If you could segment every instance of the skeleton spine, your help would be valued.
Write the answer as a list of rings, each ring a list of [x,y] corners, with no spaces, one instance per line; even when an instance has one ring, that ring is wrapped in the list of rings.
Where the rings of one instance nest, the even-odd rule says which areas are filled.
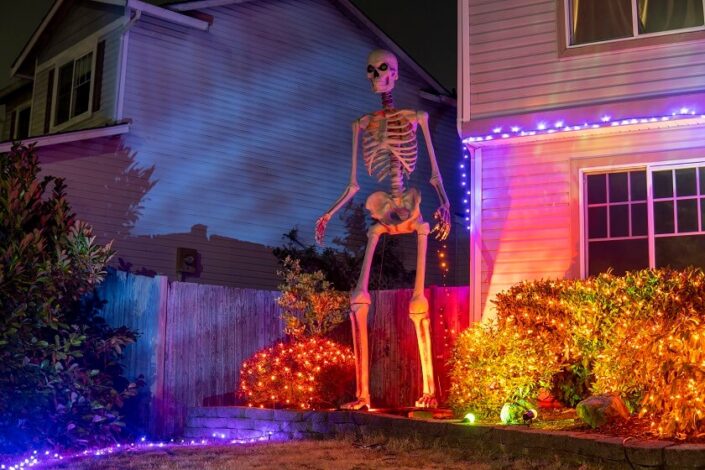
[[[391,189],[391,195],[396,198],[401,197],[403,194],[405,189],[404,185],[402,163],[390,152],[389,157],[390,172],[389,170]],[[394,111],[394,104],[391,92],[384,92],[381,94],[382,104],[385,111]],[[390,127],[400,127],[401,121],[390,121]]]

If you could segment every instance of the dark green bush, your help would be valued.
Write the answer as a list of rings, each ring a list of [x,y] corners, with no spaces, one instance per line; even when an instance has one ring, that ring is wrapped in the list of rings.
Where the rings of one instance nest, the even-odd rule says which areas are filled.
[[[104,276],[106,263],[112,255],[111,247],[96,244],[89,226],[76,220],[65,197],[65,186],[62,179],[46,176],[40,179],[38,159],[32,147],[14,146],[9,153],[0,155],[0,451],[9,452],[50,445],[71,447],[113,442],[122,425],[118,411],[124,399],[134,394],[134,386],[120,377],[122,370],[118,362],[123,347],[135,340],[135,334],[126,328],[111,328],[97,314],[97,306],[86,296]]]

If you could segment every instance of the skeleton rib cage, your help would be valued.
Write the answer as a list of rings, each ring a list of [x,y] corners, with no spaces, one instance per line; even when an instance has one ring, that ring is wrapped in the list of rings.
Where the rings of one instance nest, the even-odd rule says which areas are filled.
[[[390,176],[391,186],[391,193],[393,197],[400,197],[404,191],[404,175],[408,176],[414,171],[418,154],[416,137],[414,128],[401,110],[385,110],[383,115],[373,116],[365,130],[362,141],[363,157],[368,173],[375,176],[379,182]]]

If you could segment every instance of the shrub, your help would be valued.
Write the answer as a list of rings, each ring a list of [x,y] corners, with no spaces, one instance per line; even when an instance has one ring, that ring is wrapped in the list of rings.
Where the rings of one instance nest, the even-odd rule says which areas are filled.
[[[349,393],[354,384],[354,356],[351,350],[332,341],[317,337],[305,338],[288,343],[280,343],[275,346],[261,350],[242,364],[238,397],[249,406],[279,408],[318,409],[334,407],[352,398]]]
[[[615,279],[615,292],[621,296],[624,308],[620,320],[610,332],[613,340],[608,342],[594,368],[595,382],[593,389],[595,393],[614,392],[621,394],[632,409],[637,409],[639,416],[649,416],[654,433],[662,437],[686,438],[705,434],[705,274],[696,268],[682,271],[663,270],[629,273],[625,277]]]
[[[459,335],[454,351],[450,373],[452,383],[449,395],[449,403],[452,408],[463,414],[469,411],[487,418],[499,418],[499,411],[505,403],[517,403],[535,397],[540,388],[549,386],[552,375],[556,372],[558,366],[553,356],[538,348],[531,338],[524,337],[512,328],[500,328],[494,324],[477,323]]]
[[[122,426],[118,410],[124,399],[134,393],[134,385],[115,388],[122,372],[117,361],[124,346],[135,339],[135,334],[125,328],[113,329],[96,315],[95,305],[81,299],[103,278],[105,265],[112,255],[111,247],[97,245],[88,225],[77,221],[65,198],[65,185],[61,179],[47,176],[40,181],[38,160],[31,147],[14,146],[12,151],[0,157],[0,340],[0,427],[8,432],[0,433],[0,451],[16,451],[47,444],[72,446],[112,442]]]
[[[705,433],[705,275],[698,268],[679,271],[659,269],[631,272],[620,277],[607,273],[582,281],[538,281],[521,283],[497,295],[497,326],[473,326],[461,335],[455,350],[452,368],[453,387],[450,401],[459,413],[469,410],[497,411],[502,401],[510,402],[528,398],[550,382],[553,395],[571,406],[591,394],[619,393],[631,409],[651,418],[654,433],[660,436],[682,438]]]
[[[287,340],[275,346],[261,350],[242,364],[237,397],[249,406],[305,409],[333,407],[349,399],[354,382],[354,355],[350,349],[323,337],[346,318],[349,308],[348,294],[333,289],[321,271],[310,273],[303,272],[299,261],[286,256],[283,262],[283,269],[277,273],[282,277],[281,294],[277,301],[282,310]]]
[[[333,289],[321,271],[310,273],[303,272],[298,260],[287,257],[283,262],[283,269],[278,272],[284,281],[280,288],[282,294],[277,300],[278,305],[282,308],[282,317],[285,323],[285,333],[296,338],[324,335],[337,325],[345,320],[349,309],[349,300],[347,294]]]

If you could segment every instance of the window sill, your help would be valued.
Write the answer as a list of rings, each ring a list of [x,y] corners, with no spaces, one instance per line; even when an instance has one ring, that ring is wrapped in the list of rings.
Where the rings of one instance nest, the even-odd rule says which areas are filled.
[[[64,122],[60,124],[50,127],[50,133],[56,133],[68,130],[71,127],[82,122],[87,120],[92,117],[93,113],[90,109],[79,115],[75,116]]]
[[[645,37],[623,39],[600,43],[569,47],[561,43],[559,50],[559,59],[566,59],[577,58],[597,54],[626,51],[643,48],[652,48],[661,47],[678,44],[686,42],[701,41],[705,41],[705,30],[694,31]]]

